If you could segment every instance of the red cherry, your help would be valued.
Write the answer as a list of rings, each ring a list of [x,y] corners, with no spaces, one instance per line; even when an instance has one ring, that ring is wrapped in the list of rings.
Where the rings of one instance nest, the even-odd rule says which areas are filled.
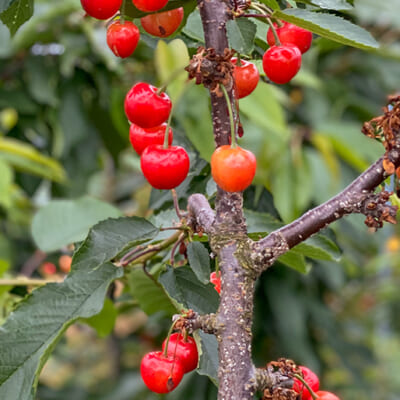
[[[45,276],[53,275],[57,272],[57,268],[54,263],[50,262],[46,262],[41,265],[40,270],[41,274]]]
[[[248,95],[253,92],[257,85],[259,80],[259,73],[257,67],[252,63],[245,60],[241,60],[241,65],[237,65],[237,58],[233,57],[231,61],[234,65],[233,77],[235,81],[237,98],[240,99]]]
[[[322,400],[341,400],[337,396],[330,392],[324,391],[316,391],[317,399]]]
[[[318,391],[319,387],[319,379],[317,375],[312,371],[308,368],[304,366],[299,366],[302,372],[303,378],[310,387],[314,392]],[[293,390],[297,392],[302,394],[302,400],[312,400],[312,397],[310,393],[303,383],[299,380],[295,378],[294,381]]]
[[[167,352],[168,356],[180,358],[185,373],[187,373],[197,368],[198,361],[198,355],[197,346],[195,341],[192,337],[188,336],[186,341],[181,333],[175,333],[170,336]],[[162,346],[162,350],[164,351],[166,344],[166,339],[165,339]]]
[[[141,362],[140,370],[143,381],[150,390],[157,393],[167,393],[173,390],[180,382],[184,374],[182,363],[178,358],[169,357],[165,357],[162,352],[150,352],[144,356]]]
[[[150,128],[160,125],[168,119],[172,105],[170,99],[166,93],[157,94],[158,89],[148,83],[140,82],[133,86],[127,94],[125,100],[125,112],[130,122],[134,123],[144,128]]]
[[[308,51],[311,46],[312,38],[312,33],[307,30],[287,22],[283,22],[283,26],[279,28],[276,23],[273,24],[275,28],[279,38],[282,45],[288,44],[292,44],[298,47],[302,54]],[[270,46],[275,45],[275,38],[273,34],[271,27],[267,34],[267,41]]]
[[[147,12],[152,12],[157,11],[163,8],[168,2],[168,0],[132,0],[132,2],[136,8],[137,8],[142,11]]]
[[[141,18],[141,24],[144,30],[148,33],[155,36],[160,37],[165,37],[169,36],[177,30],[181,23],[184,15],[184,11],[182,7],[179,8],[159,13],[151,14]]]
[[[88,15],[97,19],[103,20],[111,18],[120,9],[123,0],[81,0],[82,7]]]
[[[152,186],[157,189],[172,189],[180,185],[185,179],[188,173],[190,165],[190,161],[187,153],[185,149],[179,146],[170,146],[165,150],[162,145],[149,145],[143,152],[141,156],[141,168],[144,175],[150,184]]]
[[[270,47],[265,53],[263,57],[263,67],[264,71],[270,80],[279,84],[284,84],[290,81],[297,73],[301,66],[301,53],[297,46],[290,44]]]
[[[112,51],[117,57],[125,58],[130,56],[134,51],[138,43],[140,36],[139,30],[136,25],[129,21],[122,23],[119,20],[114,22],[108,27],[107,32],[107,43],[109,47]]]
[[[251,183],[254,177],[256,169],[256,159],[253,153],[238,146],[233,148],[229,145],[224,145],[216,149],[212,155],[211,160],[211,173],[216,183],[224,190],[230,192],[236,192],[245,190]]]
[[[210,274],[210,282],[215,285],[215,289],[219,294],[221,290],[221,281],[220,274],[217,275],[217,273],[215,271]]]
[[[141,155],[146,147],[153,144],[157,144],[162,145],[164,141],[164,137],[167,125],[168,124],[164,123],[160,125],[152,128],[143,128],[135,124],[131,124],[129,133],[130,141],[134,149],[138,155]],[[168,144],[171,145],[173,138],[173,133],[171,128],[169,128],[168,139]]]

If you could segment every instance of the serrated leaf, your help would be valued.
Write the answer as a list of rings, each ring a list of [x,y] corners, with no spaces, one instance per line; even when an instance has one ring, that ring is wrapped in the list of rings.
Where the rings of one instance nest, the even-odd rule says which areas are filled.
[[[196,10],[191,13],[187,19],[186,25],[185,26],[182,31],[184,34],[193,39],[200,42],[204,43],[204,32],[202,23],[199,11],[197,10]]]
[[[200,358],[198,367],[196,371],[198,374],[208,376],[214,383],[214,384],[218,385],[218,367],[219,363],[218,352],[218,343],[216,339],[215,335],[207,334],[201,331],[197,331],[194,335],[197,343],[200,344],[199,349],[199,356]]]
[[[194,273],[190,268],[185,266],[177,268],[168,267],[167,272],[160,275],[159,280],[168,294],[176,303],[178,308],[191,309],[201,314],[214,313],[218,309],[219,297],[212,284],[203,285],[202,283],[198,281]]]
[[[103,338],[109,335],[113,330],[118,313],[113,303],[110,299],[106,298],[102,309],[99,313],[89,318],[82,319],[82,321],[90,326],[95,329],[99,337]]]
[[[337,10],[347,10],[355,8],[345,0],[311,0],[311,3],[319,7],[324,9]]]
[[[33,13],[34,0],[17,0],[12,3],[12,5],[0,14],[0,18],[3,22],[9,29],[12,36],[16,33],[20,26],[32,17]]]
[[[43,178],[52,180],[61,183],[66,181],[66,175],[65,171],[59,162],[52,158],[43,155],[32,146],[28,144],[15,139],[2,137],[0,140],[0,158],[6,161],[16,169],[20,171],[37,175]]]
[[[126,248],[140,244],[153,238],[158,232],[157,228],[145,219],[137,217],[124,217],[126,218],[110,219],[101,222],[94,226],[86,239],[74,254],[72,268],[81,268],[85,266],[88,268],[94,268],[106,262],[111,260]]]
[[[132,295],[138,302],[140,307],[146,314],[151,315],[161,311],[164,311],[167,316],[171,316],[178,311],[174,306],[162,287],[162,286],[157,283],[144,273],[143,269],[139,268],[136,268],[130,272],[128,276],[128,283]]]
[[[207,250],[204,245],[199,242],[190,242],[187,247],[188,261],[191,268],[200,282],[206,285],[209,281],[210,275],[210,259],[209,254]]]
[[[107,289],[112,280],[122,276],[123,272],[122,268],[117,268],[108,262],[95,269],[89,268],[76,269],[70,273],[64,282],[48,284],[33,291],[31,295],[21,302],[16,310],[12,312],[0,330],[0,398],[11,400],[33,400],[35,391],[32,387],[37,377],[40,368],[44,363],[55,343],[68,326],[78,318],[88,318],[98,313],[102,308]]]
[[[36,243],[40,249],[46,252],[57,250],[72,243],[84,240],[88,233],[90,228],[101,220],[120,217],[122,213],[112,205],[90,197],[84,197],[76,200],[53,200],[39,210],[34,217],[31,228],[33,237]]]
[[[257,28],[255,24],[250,20],[245,18],[240,19],[228,20],[226,26],[230,47],[235,50],[242,54],[250,54],[254,47],[254,41],[256,33]]]
[[[273,16],[309,30],[325,38],[347,45],[367,50],[376,49],[380,46],[368,31],[338,16],[325,13],[317,13],[302,9],[288,9],[284,11],[278,10],[273,13]]]

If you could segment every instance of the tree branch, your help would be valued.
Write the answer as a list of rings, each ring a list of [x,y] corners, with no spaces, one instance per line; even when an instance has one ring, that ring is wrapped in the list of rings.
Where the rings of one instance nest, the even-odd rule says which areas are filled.
[[[205,196],[201,194],[192,194],[188,199],[188,203],[187,208],[189,213],[188,220],[188,224],[197,232],[199,228],[205,232],[209,233],[215,219],[215,213],[210,206]]]
[[[388,197],[386,192],[375,194],[375,190],[389,175],[383,167],[384,156],[379,159],[340,193],[328,201],[309,211],[293,222],[271,233],[263,239],[253,244],[254,253],[252,257],[262,270],[268,268],[279,256],[335,221],[350,213],[361,213],[367,216],[366,223],[376,223],[375,228],[380,227],[383,220],[394,223],[395,221],[396,208],[386,204]],[[397,169],[400,164],[400,144],[390,150],[388,156]]]

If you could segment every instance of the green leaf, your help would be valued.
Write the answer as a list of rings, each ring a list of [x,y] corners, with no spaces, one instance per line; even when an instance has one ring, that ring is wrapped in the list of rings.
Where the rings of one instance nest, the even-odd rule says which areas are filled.
[[[31,295],[21,302],[18,307],[9,317],[1,328],[0,333],[0,398],[11,400],[33,400],[35,391],[33,387],[40,371],[40,368],[48,357],[51,349],[68,326],[78,318],[88,318],[98,313],[102,308],[107,289],[112,280],[122,276],[123,272],[122,268],[117,268],[108,262],[93,269],[86,263],[82,269],[75,269],[68,276],[64,282],[48,284],[33,291]]]
[[[10,7],[0,14],[0,18],[7,27],[9,28],[11,35],[14,35],[21,25],[31,18],[33,13],[34,0],[17,0],[12,3],[11,7]]]
[[[250,54],[254,47],[254,41],[256,33],[257,28],[255,24],[251,21],[245,18],[229,20],[226,25],[229,42],[231,48],[237,51],[242,54]]]
[[[91,227],[100,221],[109,218],[116,218],[121,216],[121,212],[112,205],[90,197],[84,197],[76,200],[53,200],[39,210],[34,217],[32,225],[32,234],[35,241],[39,248],[46,252],[57,250],[72,243],[84,240],[88,233]]]
[[[300,253],[307,257],[320,260],[340,261],[341,257],[341,252],[337,245],[333,241],[327,237],[323,235],[319,234],[320,235],[315,235],[308,239],[304,242],[294,247],[292,250],[294,252]]]
[[[86,268],[95,268],[104,263],[111,260],[124,250],[131,247],[152,239],[158,232],[157,228],[145,219],[137,217],[125,217],[116,219],[108,219],[97,224],[90,231],[88,236],[73,256],[73,263],[72,268],[80,268],[86,265]]]
[[[302,254],[296,253],[291,250],[286,253],[280,256],[277,261],[278,261],[291,268],[301,273],[305,274],[309,272],[311,268],[311,266],[306,263],[304,255]]]
[[[205,284],[209,283],[210,275],[210,259],[209,254],[207,250],[204,245],[199,242],[190,242],[187,247],[188,260],[191,268],[195,274],[199,281]]]
[[[177,309],[191,309],[201,314],[214,313],[218,309],[219,297],[212,284],[204,285],[198,281],[192,270],[188,267],[180,267],[175,269],[171,267],[168,267],[167,271],[160,276],[159,280],[168,294],[174,301],[177,305]]]
[[[347,45],[367,50],[376,49],[380,46],[371,35],[371,34],[362,28],[338,16],[325,13],[317,13],[302,9],[288,9],[284,11],[278,10],[274,12],[273,16],[309,30],[325,38]]]
[[[186,24],[182,31],[184,34],[193,39],[200,42],[204,43],[204,32],[201,20],[200,14],[198,10],[195,10],[195,11],[191,13],[187,20]]]
[[[355,8],[345,0],[311,0],[311,3],[319,7],[324,9],[337,10],[347,10]]]
[[[2,137],[0,140],[0,158],[6,161],[18,170],[40,176],[40,177],[58,182],[66,182],[66,174],[62,166],[54,159],[43,155],[32,146],[28,144],[15,139]]]
[[[273,10],[278,10],[281,8],[276,0],[261,0],[260,2],[266,5],[272,9]]]
[[[154,54],[155,64],[158,76],[161,82],[165,83],[169,82],[167,91],[173,103],[176,103],[181,95],[187,82],[187,73],[184,69],[189,63],[190,58],[186,44],[180,39],[175,39],[168,43],[161,40],[158,43]]]
[[[218,352],[218,343],[216,339],[215,335],[207,334],[201,331],[197,331],[194,335],[196,342],[200,344],[198,347],[199,351],[199,356],[200,358],[198,367],[196,371],[198,374],[208,376],[217,386],[218,382],[218,367],[219,363]]]
[[[82,321],[90,326],[95,329],[99,337],[103,338],[109,335],[113,330],[118,313],[113,303],[110,299],[106,298],[102,310],[97,314],[91,317],[86,319],[82,319]]]
[[[174,306],[162,287],[158,282],[154,281],[148,276],[144,272],[142,268],[134,268],[128,275],[128,284],[132,295],[138,302],[140,307],[146,314],[150,315],[164,311],[167,316],[171,316],[178,311]]]
[[[13,172],[9,165],[0,159],[0,204],[8,208],[11,204],[11,185],[13,181]]]
[[[4,11],[10,7],[10,5],[16,0],[0,0],[0,13],[4,12]]]

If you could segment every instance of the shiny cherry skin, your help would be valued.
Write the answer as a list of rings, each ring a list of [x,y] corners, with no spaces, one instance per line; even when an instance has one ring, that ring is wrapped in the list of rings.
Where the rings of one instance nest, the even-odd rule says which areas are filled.
[[[317,398],[319,400],[341,400],[337,396],[330,392],[324,391],[318,391],[316,392]]]
[[[278,27],[277,23],[273,23],[275,28],[282,45],[290,43],[298,47],[301,53],[305,53],[311,47],[312,39],[312,34],[310,31],[287,22],[283,22],[283,27]],[[275,45],[275,38],[273,34],[271,27],[267,34],[267,41],[270,46]]]
[[[161,37],[168,37],[178,29],[182,21],[184,15],[184,11],[182,7],[179,8],[159,13],[151,14],[141,18],[141,24],[144,30],[148,33],[154,36]]]
[[[160,10],[165,7],[168,2],[168,0],[132,0],[133,5],[140,10],[146,12],[152,12]]]
[[[179,358],[182,364],[185,373],[187,373],[197,368],[198,361],[198,353],[197,346],[195,341],[192,337],[188,336],[186,341],[181,333],[173,333],[170,337],[168,348],[167,352],[168,356],[175,357]],[[164,351],[166,344],[166,338],[162,345],[162,351]]]
[[[221,283],[220,272],[217,276],[217,274],[215,271],[210,274],[210,282],[214,285],[215,289],[219,294],[221,290]]]
[[[254,91],[258,83],[259,79],[259,73],[257,67],[252,63],[248,61],[244,60],[240,60],[241,65],[237,65],[237,58],[233,57],[231,61],[234,66],[233,76],[235,81],[237,98],[240,99],[247,96]]]
[[[279,84],[284,84],[289,82],[298,72],[301,66],[301,53],[297,46],[290,44],[270,47],[265,53],[263,57],[263,69],[268,78],[273,82]]]
[[[141,156],[141,168],[144,175],[150,184],[152,186],[157,189],[172,189],[180,185],[186,178],[189,170],[190,164],[189,157],[185,149],[179,146],[170,146],[165,150],[162,145],[149,145],[143,152]]]
[[[212,155],[211,160],[211,173],[215,181],[219,187],[228,192],[237,192],[245,190],[251,183],[254,177],[256,170],[256,159],[253,153],[238,146],[234,148],[229,145],[224,145],[216,149]]]
[[[120,8],[122,4],[123,0],[81,0],[82,7],[88,15],[97,19],[103,20],[108,19],[115,15]]]
[[[141,362],[140,370],[143,381],[150,390],[156,393],[167,393],[175,389],[182,379],[184,371],[181,361],[177,358],[169,357],[171,356],[165,357],[162,352],[155,352],[157,351],[148,353],[144,356]]]
[[[122,24],[119,20],[114,22],[108,27],[107,32],[107,44],[114,54],[118,57],[124,58],[129,57],[133,53],[137,46],[140,37],[140,33],[138,27],[130,21],[126,21]]]
[[[303,376],[303,378],[314,392],[318,391],[319,387],[319,379],[317,375],[312,371],[308,368],[304,366],[300,366]],[[300,380],[294,378],[293,390],[298,393],[302,393],[302,400],[312,400],[312,396],[308,390]]]
[[[157,126],[165,122],[168,118],[171,110],[172,104],[167,94],[163,93],[157,94],[158,89],[150,84],[142,82],[139,82],[130,89],[126,96],[124,105],[126,114],[129,121],[144,128],[149,128]]]
[[[158,126],[150,128],[143,128],[135,124],[131,124],[129,134],[130,141],[134,149],[138,155],[142,154],[146,147],[153,144],[157,144],[162,145],[164,141],[164,137],[166,130],[167,125],[168,124],[164,123]],[[168,144],[171,145],[173,140],[173,133],[171,128],[169,128],[168,135]]]

